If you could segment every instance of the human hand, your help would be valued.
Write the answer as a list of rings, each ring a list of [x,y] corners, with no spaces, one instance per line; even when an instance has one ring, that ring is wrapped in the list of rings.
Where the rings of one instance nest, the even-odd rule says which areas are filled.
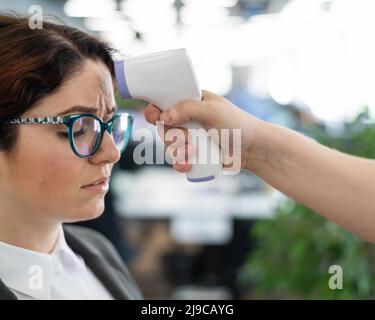
[[[212,135],[213,140],[220,145],[223,158],[223,167],[227,170],[238,170],[242,168],[246,168],[249,154],[255,137],[255,130],[258,120],[249,114],[245,112],[224,98],[208,91],[202,91],[203,96],[202,101],[190,100],[182,101],[171,107],[163,113],[156,105],[149,104],[145,110],[144,114],[147,121],[155,125],[160,121],[164,122],[164,132],[158,131],[167,148],[167,152],[171,155],[174,161],[173,166],[178,172],[188,172],[191,168],[189,160],[194,154],[194,149],[189,138],[188,130],[180,126],[192,121],[201,123],[207,131],[214,129],[218,130],[219,136]],[[229,129],[229,138],[226,142],[221,132]],[[169,130],[176,130],[180,131],[178,135],[171,135]],[[177,157],[178,154],[183,155],[181,159]],[[170,136],[174,136],[173,140]]]

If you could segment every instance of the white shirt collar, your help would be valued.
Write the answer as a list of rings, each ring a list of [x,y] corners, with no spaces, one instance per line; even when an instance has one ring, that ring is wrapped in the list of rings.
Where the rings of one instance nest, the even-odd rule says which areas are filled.
[[[46,254],[14,246],[0,241],[0,278],[8,287],[37,299],[51,299],[51,278],[56,274],[65,272],[72,273],[83,271],[86,269],[84,261],[73,252],[67,244],[64,235],[63,230],[61,226],[59,233],[57,242],[51,254]]]

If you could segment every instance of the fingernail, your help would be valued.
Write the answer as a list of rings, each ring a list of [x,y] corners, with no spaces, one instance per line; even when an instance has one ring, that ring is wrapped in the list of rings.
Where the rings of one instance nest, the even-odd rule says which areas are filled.
[[[148,113],[146,117],[147,120],[150,121],[155,121],[156,116],[156,112],[154,111],[152,111]]]
[[[169,111],[163,111],[165,112],[161,113],[160,119],[166,123],[170,123],[171,119],[171,116]]]

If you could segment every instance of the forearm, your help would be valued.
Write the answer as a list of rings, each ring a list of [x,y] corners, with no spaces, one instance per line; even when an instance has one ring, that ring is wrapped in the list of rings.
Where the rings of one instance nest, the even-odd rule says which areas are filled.
[[[246,162],[246,167],[251,171],[288,196],[341,225],[348,230],[370,241],[375,242],[375,161],[356,157],[345,154],[321,145],[315,141],[294,131],[260,121],[256,123],[257,128],[255,138]]]

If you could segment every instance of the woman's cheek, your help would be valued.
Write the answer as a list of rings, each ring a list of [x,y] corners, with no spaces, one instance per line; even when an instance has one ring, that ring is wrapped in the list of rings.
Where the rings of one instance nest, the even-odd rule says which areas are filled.
[[[53,156],[49,156],[48,160],[41,161],[40,172],[41,170],[40,178],[38,182],[40,189],[44,191],[49,197],[54,199],[63,197],[68,195],[73,192],[80,187],[81,167],[75,160],[65,156],[57,154]]]

